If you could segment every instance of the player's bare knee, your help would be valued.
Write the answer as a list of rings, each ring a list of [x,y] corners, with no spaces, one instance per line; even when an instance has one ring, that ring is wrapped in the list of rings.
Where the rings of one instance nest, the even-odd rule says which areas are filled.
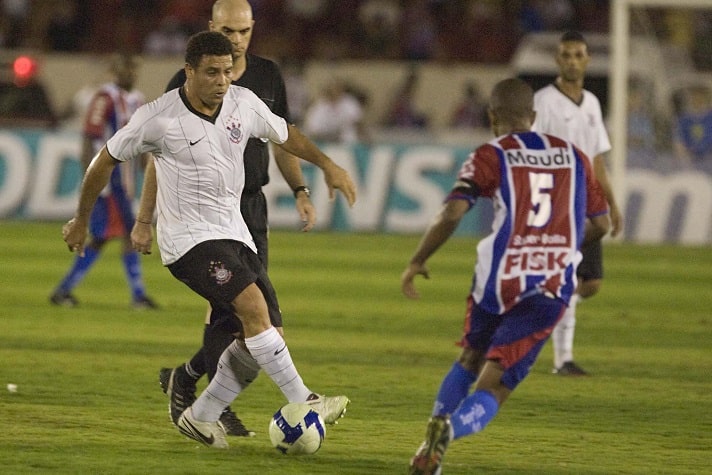
[[[251,284],[238,295],[233,301],[233,310],[242,323],[245,337],[255,336],[271,327],[267,305],[260,289],[255,284]]]
[[[485,362],[480,372],[479,377],[475,385],[475,390],[482,390],[490,392],[495,398],[500,405],[504,403],[512,392],[510,389],[503,384],[502,379],[504,372],[503,366],[497,361],[490,360]]]
[[[474,374],[478,374],[480,371],[485,361],[483,353],[468,347],[463,349],[458,361],[466,370]]]
[[[253,312],[249,313],[239,313],[236,317],[240,319],[244,330],[242,334],[243,338],[254,336],[270,328],[271,327],[271,323],[267,315],[262,315],[258,312]]]

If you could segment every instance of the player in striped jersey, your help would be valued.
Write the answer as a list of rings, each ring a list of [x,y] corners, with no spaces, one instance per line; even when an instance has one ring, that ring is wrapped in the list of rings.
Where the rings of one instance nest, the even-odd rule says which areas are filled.
[[[186,81],[185,86],[170,91],[138,110],[126,126],[117,132],[91,163],[82,185],[79,204],[74,218],[65,225],[63,234],[70,251],[83,252],[88,209],[117,163],[130,160],[145,152],[153,153],[157,180],[157,239],[162,261],[174,276],[208,301],[213,308],[228,309],[242,322],[245,345],[254,361],[275,383],[289,402],[304,402],[313,406],[326,423],[334,423],[344,412],[350,400],[345,396],[328,397],[314,393],[305,385],[292,360],[286,343],[275,327],[282,319],[275,293],[239,207],[245,184],[244,150],[249,137],[263,138],[282,145],[287,151],[321,167],[332,197],[338,188],[351,206],[356,200],[356,189],[348,173],[337,165],[297,129],[275,114],[249,89],[232,85],[233,46],[223,33],[209,31],[196,34],[188,42],[185,59]],[[177,424],[181,433],[208,446],[227,448],[226,434],[218,420],[223,411],[242,391],[241,379],[234,369],[241,353],[235,340],[222,354],[216,375],[194,403],[181,415]]]
[[[451,441],[483,430],[515,388],[526,376],[567,305],[576,285],[576,267],[580,259],[580,244],[602,238],[609,226],[607,203],[586,156],[572,144],[556,137],[529,131],[534,118],[532,89],[520,79],[506,79],[495,86],[490,100],[489,117],[496,139],[478,148],[462,166],[457,180],[441,210],[428,228],[401,279],[403,293],[410,298],[420,297],[414,286],[415,275],[430,276],[425,262],[452,234],[463,217],[480,196],[493,199],[495,214],[491,233],[477,245],[477,264],[469,297],[462,340],[462,353],[442,382],[426,432],[426,438],[411,461],[410,474],[439,474],[445,450]],[[474,393],[468,393],[474,383]]]
[[[136,308],[156,308],[155,303],[146,295],[143,282],[139,255],[133,248],[129,237],[134,221],[132,205],[135,192],[136,163],[128,163],[115,168],[111,175],[110,182],[98,198],[92,212],[90,226],[92,238],[83,255],[76,257],[72,266],[50,297],[50,301],[55,305],[75,306],[79,303],[71,292],[85,276],[99,257],[102,249],[109,240],[120,238],[123,243],[122,260],[130,290],[132,306]],[[138,67],[138,58],[129,55],[115,54],[110,61],[110,71],[114,77],[113,81],[103,84],[94,95],[86,113],[81,161],[83,168],[87,168],[91,160],[113,134],[127,123],[132,115],[144,102],[144,95],[134,88]]]
[[[558,136],[574,143],[589,157],[595,174],[606,196],[610,209],[611,235],[615,236],[622,230],[622,216],[617,205],[613,191],[608,179],[604,155],[610,150],[611,146],[604,123],[599,101],[594,94],[583,88],[585,71],[590,58],[585,40],[579,32],[568,32],[561,36],[556,59],[560,72],[554,83],[536,91],[534,99],[534,107],[537,114],[533,130]],[[589,374],[574,361],[573,349],[576,320],[576,306],[580,299],[591,297],[599,291],[603,277],[603,252],[601,240],[597,240],[581,248],[583,259],[577,270],[579,283],[564,316],[557,325],[551,337],[554,354],[554,373],[564,376],[583,376]]]

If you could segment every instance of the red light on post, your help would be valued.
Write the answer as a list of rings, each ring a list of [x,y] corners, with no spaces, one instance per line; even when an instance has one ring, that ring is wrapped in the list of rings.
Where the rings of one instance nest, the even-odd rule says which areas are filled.
[[[33,78],[37,71],[37,63],[32,58],[25,56],[18,56],[13,63],[13,70],[15,77],[15,82],[19,84],[25,84]]]

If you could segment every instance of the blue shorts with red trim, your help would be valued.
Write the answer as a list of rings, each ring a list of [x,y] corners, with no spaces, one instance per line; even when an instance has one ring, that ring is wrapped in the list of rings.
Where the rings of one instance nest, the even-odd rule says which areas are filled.
[[[126,213],[121,208],[120,201],[115,198],[112,194],[108,196],[99,196],[91,214],[89,228],[92,235],[97,241],[107,241],[116,238],[124,237],[129,235],[133,220],[131,215],[127,220]]]
[[[134,223],[134,215],[131,202],[122,183],[121,172],[118,165],[112,172],[109,185],[110,193],[107,195],[100,195],[95,204],[91,215],[89,228],[92,235],[97,241],[104,241],[116,238],[129,236]]]
[[[507,312],[500,315],[488,313],[472,301],[471,297],[468,305],[470,309],[465,320],[465,331],[461,344],[485,354],[487,359],[499,362],[504,368],[502,383],[512,391],[527,375],[556,324],[563,315],[566,306],[563,301],[538,294],[523,300]]]

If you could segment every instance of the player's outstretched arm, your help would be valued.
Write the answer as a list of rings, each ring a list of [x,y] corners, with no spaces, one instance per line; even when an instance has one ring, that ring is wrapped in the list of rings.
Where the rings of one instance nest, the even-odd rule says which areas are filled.
[[[293,190],[305,185],[305,182],[299,162],[299,158],[293,155],[280,146],[275,146],[273,149],[275,161],[282,175],[289,186]],[[297,211],[303,224],[302,231],[307,232],[311,230],[316,222],[316,211],[307,193],[301,192],[296,194],[295,198]]]
[[[622,229],[623,225],[623,218],[618,206],[609,180],[604,156],[599,154],[600,155],[595,156],[593,162],[593,171],[603,190],[610,209],[611,232],[611,236],[614,237],[618,235]]]
[[[606,213],[586,220],[583,243],[586,244],[604,237],[611,227],[611,224]]]
[[[424,234],[415,252],[408,265],[401,275],[401,290],[406,297],[413,299],[420,298],[414,284],[414,279],[418,274],[429,279],[429,272],[426,266],[427,261],[436,251],[440,246],[446,242],[455,230],[462,218],[470,208],[469,203],[464,200],[454,199],[445,203],[439,213],[433,220]]]
[[[104,146],[90,163],[84,176],[81,187],[79,201],[75,216],[63,226],[63,238],[71,252],[77,252],[82,256],[84,252],[84,244],[86,239],[88,223],[92,210],[101,191],[108,184],[112,171],[118,162],[110,155]]]
[[[316,165],[323,171],[325,180],[329,190],[329,195],[332,200],[335,196],[335,190],[339,190],[344,196],[351,207],[356,202],[356,188],[351,178],[345,170],[334,162],[325,154],[295,126],[288,125],[289,135],[287,140],[281,145],[285,150],[299,157]]]
[[[133,249],[143,254],[150,254],[153,237],[152,232],[152,222],[155,208],[157,192],[157,184],[155,166],[152,155],[147,161],[144,171],[144,178],[137,217],[131,232],[130,237]]]

